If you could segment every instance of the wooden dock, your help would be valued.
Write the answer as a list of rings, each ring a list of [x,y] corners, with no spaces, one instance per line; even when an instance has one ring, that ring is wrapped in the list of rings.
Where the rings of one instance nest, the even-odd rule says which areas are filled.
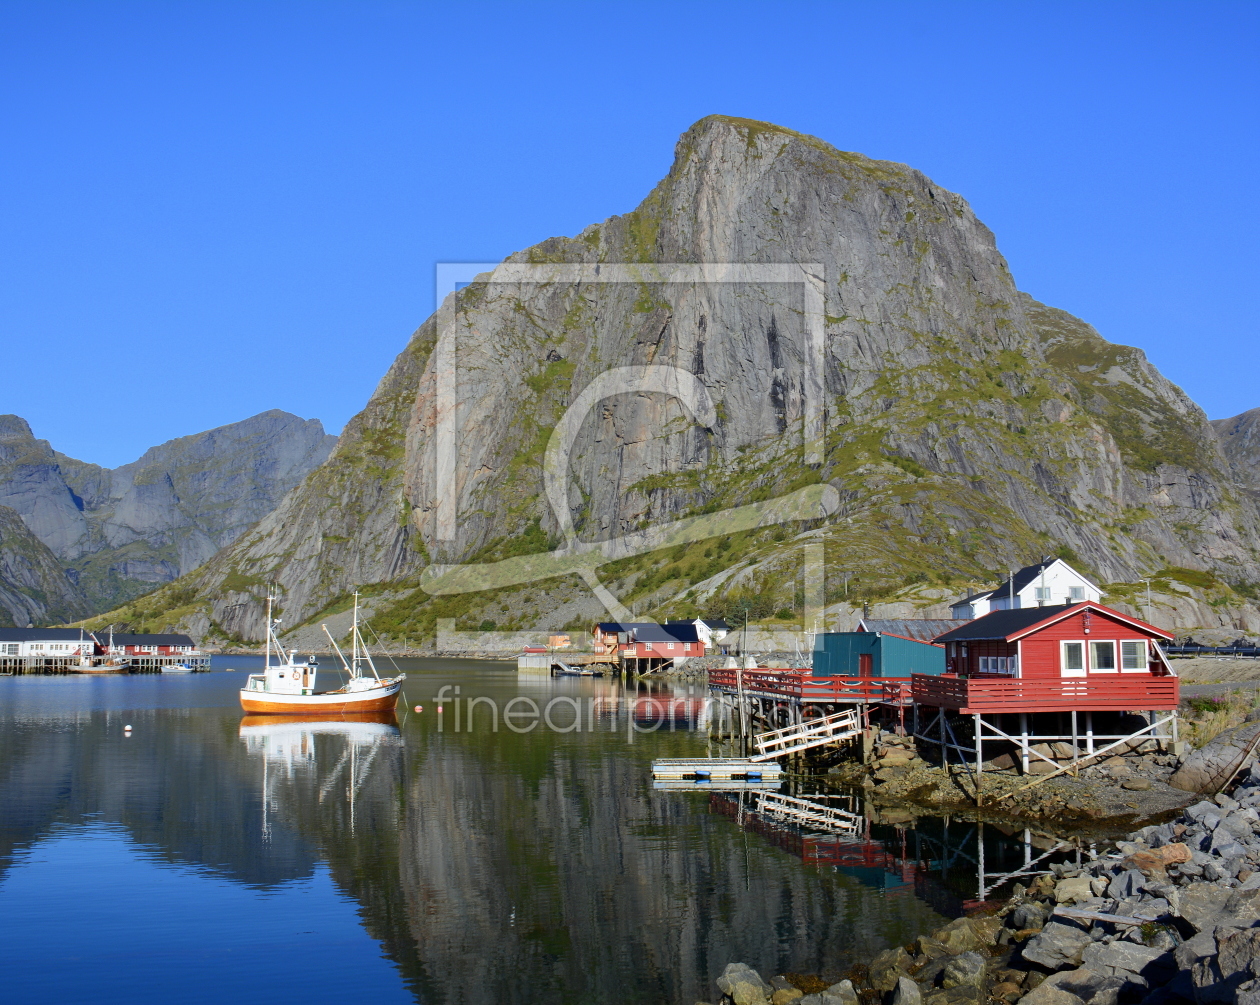
[[[782,779],[782,769],[776,762],[759,763],[747,758],[666,758],[654,760],[652,766],[654,780],[696,783],[701,784],[706,783],[752,782],[777,785]]]

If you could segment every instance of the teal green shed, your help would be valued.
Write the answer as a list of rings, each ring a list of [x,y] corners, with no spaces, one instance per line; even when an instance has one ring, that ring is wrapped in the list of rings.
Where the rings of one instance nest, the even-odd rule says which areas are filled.
[[[837,633],[820,633],[815,636],[813,671],[814,676],[850,676],[905,677],[915,673],[937,675],[945,671],[945,647],[926,642],[881,632],[841,632]]]

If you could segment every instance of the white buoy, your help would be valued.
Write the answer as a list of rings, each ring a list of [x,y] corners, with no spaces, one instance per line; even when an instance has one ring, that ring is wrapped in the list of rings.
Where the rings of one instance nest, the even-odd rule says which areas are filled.
[[[421,705],[417,705],[414,710],[416,711],[414,712],[420,713],[423,711],[423,707]]]
[[[124,726],[124,732],[131,732],[133,727],[129,724],[128,724]]]

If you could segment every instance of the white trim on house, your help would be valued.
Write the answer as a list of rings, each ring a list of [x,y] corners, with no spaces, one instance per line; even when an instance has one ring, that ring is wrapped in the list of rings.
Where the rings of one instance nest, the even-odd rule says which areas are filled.
[[[1088,673],[1088,640],[1082,639],[1065,639],[1060,641],[1060,676],[1068,678],[1086,677]],[[1067,645],[1079,646],[1079,652],[1079,667],[1068,667]]]

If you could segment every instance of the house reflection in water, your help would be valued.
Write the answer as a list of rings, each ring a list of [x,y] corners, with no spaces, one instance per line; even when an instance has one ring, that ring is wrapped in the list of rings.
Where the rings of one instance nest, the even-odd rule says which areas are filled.
[[[1049,873],[1051,864],[1096,855],[1095,849],[1072,839],[966,821],[896,814],[884,816],[873,810],[863,811],[861,796],[817,794],[787,797],[774,792],[726,792],[711,792],[710,810],[729,818],[814,867],[830,869],[892,896],[916,896],[942,915],[957,916],[997,900],[993,894],[1014,882]]]

